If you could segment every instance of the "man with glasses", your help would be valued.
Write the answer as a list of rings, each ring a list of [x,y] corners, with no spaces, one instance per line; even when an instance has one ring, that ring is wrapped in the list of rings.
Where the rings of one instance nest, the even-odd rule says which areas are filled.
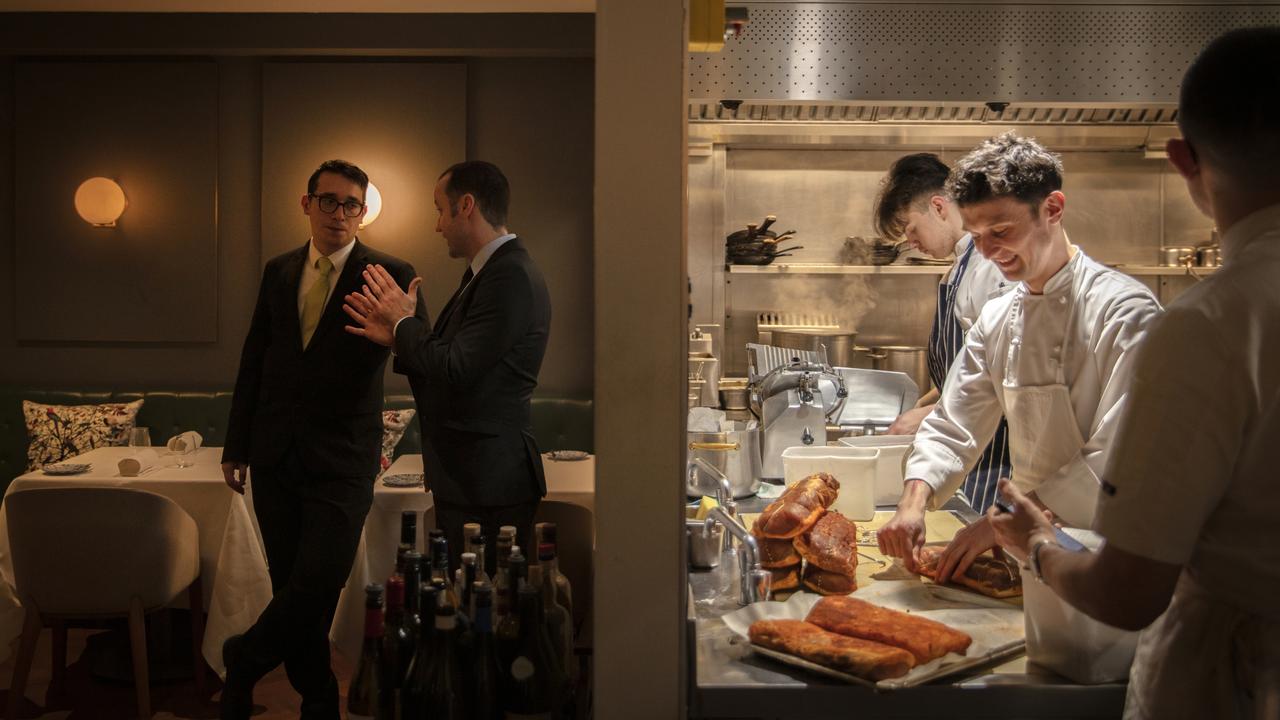
[[[403,288],[416,274],[408,263],[365,246],[355,236],[366,209],[367,174],[353,164],[330,159],[312,174],[299,204],[310,224],[311,238],[305,245],[270,260],[265,267],[237,378],[222,463],[226,484],[243,494],[247,469],[252,465],[254,505],[268,560],[274,598],[249,630],[226,641],[222,655],[228,671],[221,699],[222,718],[249,718],[255,681],[283,662],[290,682],[302,697],[301,718],[339,719],[338,685],[330,666],[328,634],[340,592],[347,578],[372,499],[374,479],[380,467],[384,367],[389,354],[387,349],[343,332],[342,297],[361,288],[364,268],[378,264]],[[424,305],[419,298],[416,311],[425,319]]]

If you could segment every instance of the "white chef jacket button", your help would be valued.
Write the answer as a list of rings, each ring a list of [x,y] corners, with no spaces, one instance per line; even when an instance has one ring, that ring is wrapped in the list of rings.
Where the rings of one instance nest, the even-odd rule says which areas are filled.
[[[1061,352],[1061,345],[1056,345],[1054,348],[1054,352],[1057,353]]]
[[[1067,300],[1068,299],[1064,296],[1059,298],[1059,303],[1062,304],[1066,304]]]

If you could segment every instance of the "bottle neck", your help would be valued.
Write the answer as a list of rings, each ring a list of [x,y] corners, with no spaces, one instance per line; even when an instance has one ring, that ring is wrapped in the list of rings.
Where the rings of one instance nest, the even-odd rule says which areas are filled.
[[[367,641],[373,639],[380,639],[384,633],[384,625],[383,612],[381,608],[366,608],[365,631],[364,637]]]
[[[475,611],[475,616],[473,628],[476,633],[483,635],[492,633],[492,605],[481,605],[477,604]]]

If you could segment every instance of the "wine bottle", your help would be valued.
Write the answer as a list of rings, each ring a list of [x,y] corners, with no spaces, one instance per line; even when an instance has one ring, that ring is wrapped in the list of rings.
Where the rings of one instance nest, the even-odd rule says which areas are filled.
[[[477,559],[474,553],[466,552],[462,554],[461,581],[458,586],[460,597],[460,612],[464,613],[470,622],[474,620],[474,606],[471,591],[473,585],[477,579]]]
[[[408,552],[405,556],[405,567],[403,572],[405,596],[404,625],[414,646],[418,643],[422,625],[422,613],[420,595],[420,588],[421,582],[420,567],[421,555],[416,552]]]
[[[572,618],[567,609],[556,600],[557,588],[555,580],[555,558],[554,545],[544,542],[539,551],[540,561],[539,572],[540,588],[547,627],[566,676],[571,681],[577,676],[574,651],[574,635]]]
[[[448,596],[448,600],[455,608],[459,608],[459,599],[449,571],[449,549],[447,540],[443,537],[432,540],[431,555],[431,565],[430,578],[433,584],[438,581],[444,583],[444,589]]]
[[[437,608],[435,618],[435,637],[433,644],[435,655],[427,681],[426,714],[418,717],[431,720],[466,720],[470,718],[467,688],[459,645],[459,630],[456,611],[451,605],[445,604]]]
[[[509,581],[509,562],[512,546],[512,536],[504,532],[500,532],[495,544],[496,554],[496,571],[493,580],[496,598],[495,611],[495,627],[508,614],[512,611],[508,595]]]
[[[540,560],[543,564],[549,563],[556,587],[556,600],[568,611],[571,618],[573,617],[572,588],[569,579],[559,570],[558,559],[557,527],[555,523],[543,523],[542,544],[550,544],[551,557],[547,560]]]
[[[487,541],[486,536],[479,534],[469,538],[467,550],[475,554],[477,559],[477,574],[476,581],[481,582],[491,582],[491,577],[488,570],[486,545]]]
[[[375,583],[366,586],[366,617],[362,653],[348,690],[348,717],[354,720],[370,720],[386,717],[380,714],[381,654],[384,633],[383,610],[383,586]]]
[[[426,718],[428,690],[432,664],[436,654],[434,643],[436,636],[430,624],[419,633],[418,642],[405,679],[401,694],[401,717],[405,720],[419,720]],[[427,617],[433,617],[437,606],[437,589],[423,582],[420,592],[425,612],[433,613]]]
[[[524,557],[518,552],[512,552],[508,562],[508,575],[509,583],[506,590],[508,598],[508,605],[511,609],[500,621],[495,632],[500,662],[505,667],[509,667],[510,662],[514,659],[520,634],[520,625],[521,617],[518,611],[517,594],[520,582],[524,572]]]
[[[546,629],[542,615],[541,595],[536,588],[526,584],[519,592],[520,635],[514,659],[505,668],[507,681],[503,704],[507,718],[555,718],[561,716],[566,683],[566,679]]]
[[[501,689],[501,673],[492,623],[493,595],[493,586],[486,582],[476,582],[473,591],[475,610],[471,647],[470,697],[472,716],[478,720],[498,720],[502,718]]]
[[[388,718],[397,718],[397,709],[401,706],[401,694],[415,648],[415,641],[405,623],[405,582],[399,575],[391,575],[386,584],[386,609],[382,653],[382,671],[380,675],[380,688],[382,716]]]

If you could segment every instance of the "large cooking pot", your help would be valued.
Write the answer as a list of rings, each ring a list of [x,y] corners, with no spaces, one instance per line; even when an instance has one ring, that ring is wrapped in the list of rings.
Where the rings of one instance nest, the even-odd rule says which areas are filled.
[[[872,362],[872,369],[893,371],[905,373],[915,381],[923,396],[931,385],[928,369],[926,348],[921,346],[873,346],[868,354]]]
[[[710,432],[688,432],[687,461],[690,465],[695,458],[701,458],[727,476],[733,497],[740,498],[755,495],[759,488],[762,473],[759,434],[756,428],[746,429],[746,422],[734,421],[732,431]],[[694,497],[716,495],[716,480],[700,471],[693,475],[686,474],[687,496]]]
[[[857,333],[853,331],[838,331],[792,328],[790,329],[774,329],[771,334],[771,344],[776,347],[817,352],[822,345],[826,347],[828,365],[835,367],[853,367],[856,360],[856,352],[854,343]]]

